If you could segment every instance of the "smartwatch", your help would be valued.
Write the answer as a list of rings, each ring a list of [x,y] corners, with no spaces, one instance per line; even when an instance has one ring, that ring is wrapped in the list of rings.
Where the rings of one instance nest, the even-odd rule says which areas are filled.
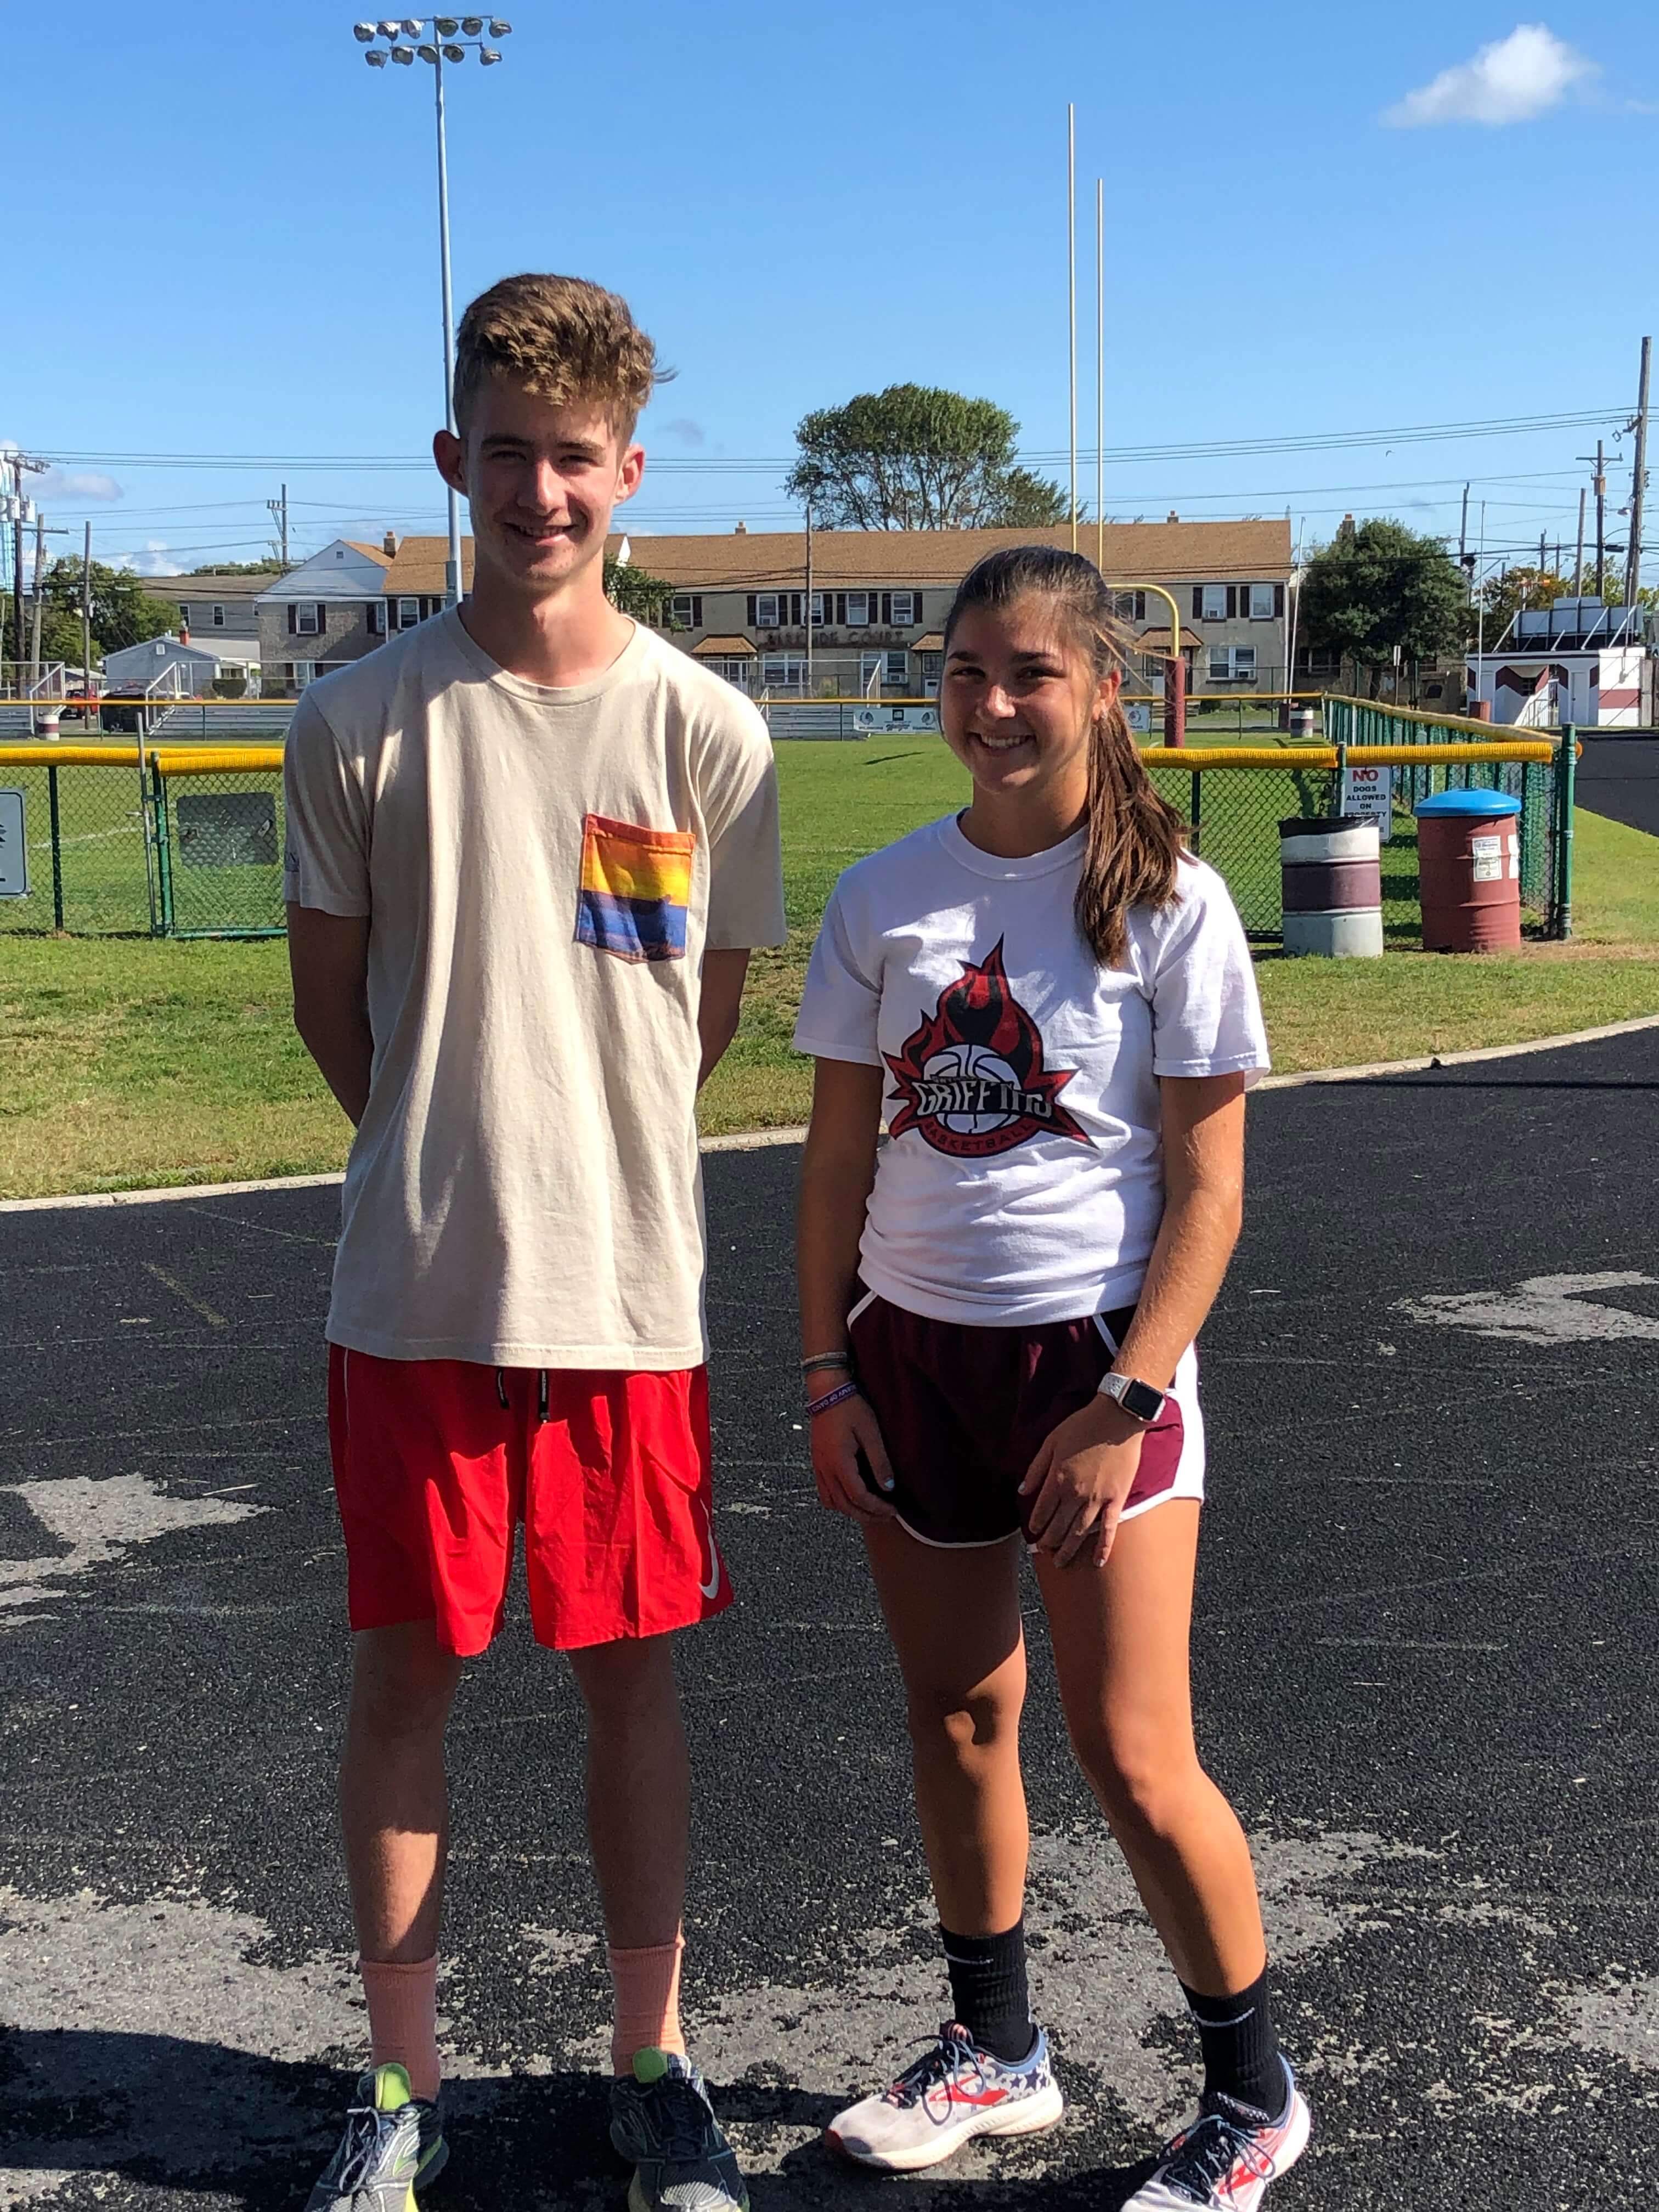
[[[1110,1371],[1101,1380],[1097,1394],[1110,1397],[1132,1419],[1146,1426],[1154,1423],[1164,1410],[1166,1394],[1133,1376]]]

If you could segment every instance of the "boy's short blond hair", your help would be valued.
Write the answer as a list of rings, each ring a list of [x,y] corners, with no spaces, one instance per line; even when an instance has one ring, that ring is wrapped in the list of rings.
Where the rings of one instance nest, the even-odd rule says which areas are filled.
[[[526,273],[501,280],[470,303],[459,330],[453,399],[456,420],[463,436],[481,385],[491,374],[510,378],[536,396],[557,405],[582,401],[602,410],[624,444],[630,439],[640,411],[668,372],[659,367],[653,342],[638,328],[624,300],[586,280],[552,274]]]

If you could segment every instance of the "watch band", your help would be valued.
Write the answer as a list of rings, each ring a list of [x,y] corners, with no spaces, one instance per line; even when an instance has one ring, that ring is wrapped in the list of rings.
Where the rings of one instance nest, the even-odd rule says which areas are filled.
[[[1156,1421],[1164,1409],[1166,1394],[1133,1376],[1110,1371],[1101,1380],[1097,1394],[1109,1397],[1132,1419],[1146,1426]]]

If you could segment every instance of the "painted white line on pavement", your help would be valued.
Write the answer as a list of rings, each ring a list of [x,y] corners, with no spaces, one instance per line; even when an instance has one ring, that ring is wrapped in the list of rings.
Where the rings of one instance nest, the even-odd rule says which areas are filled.
[[[1473,1064],[1562,1048],[1659,1028],[1659,1013],[1576,1032],[1496,1047],[1456,1051],[1395,1061],[1265,1076],[1255,1088],[1261,1091],[1356,1081]],[[143,1205],[339,1185],[344,1177],[337,1173],[264,1179],[205,1185],[183,1185],[141,1190],[81,1194],[0,1200],[0,1215],[47,1210]],[[699,1148],[704,1153],[741,1152],[800,1145],[807,1134],[804,1124],[701,1139]]]

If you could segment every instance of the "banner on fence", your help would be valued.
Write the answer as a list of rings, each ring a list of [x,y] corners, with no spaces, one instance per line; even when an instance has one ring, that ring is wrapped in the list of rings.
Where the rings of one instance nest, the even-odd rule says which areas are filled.
[[[0,897],[21,898],[29,895],[24,794],[21,789],[0,789]]]
[[[933,707],[896,703],[863,706],[854,710],[854,727],[858,735],[891,732],[920,732],[937,733],[939,728],[938,709]]]
[[[270,791],[183,793],[175,801],[179,860],[186,867],[274,866],[277,858],[276,797]]]
[[[1346,771],[1341,795],[1341,813],[1376,823],[1381,843],[1389,843],[1393,832],[1393,769],[1385,767],[1351,765]]]

